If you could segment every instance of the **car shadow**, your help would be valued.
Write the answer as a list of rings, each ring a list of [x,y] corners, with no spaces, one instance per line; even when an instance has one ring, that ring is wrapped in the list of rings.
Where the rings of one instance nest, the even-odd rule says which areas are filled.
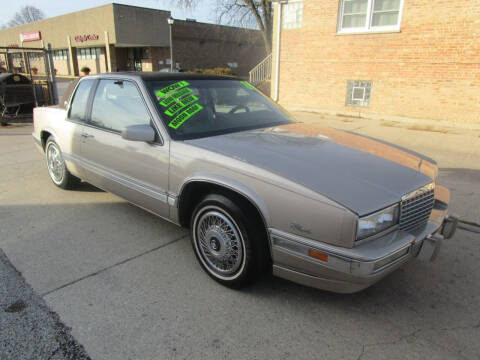
[[[105,191],[92,185],[89,183],[82,181],[80,185],[77,186],[74,190],[74,191],[87,192],[105,192]]]

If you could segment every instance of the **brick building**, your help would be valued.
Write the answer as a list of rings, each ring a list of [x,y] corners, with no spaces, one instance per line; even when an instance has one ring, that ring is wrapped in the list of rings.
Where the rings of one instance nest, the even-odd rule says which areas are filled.
[[[112,3],[102,6],[10,28],[0,30],[0,46],[14,47],[45,48],[48,42],[52,44],[54,65],[58,75],[79,75],[79,70],[84,66],[90,67],[92,73],[119,71],[155,71],[170,67],[170,47],[168,18],[172,14],[168,11],[117,4]],[[242,76],[247,75],[249,70],[265,56],[265,48],[259,31],[197,22],[193,20],[175,20],[172,28],[173,38],[174,62],[183,69],[192,70],[196,68],[232,67],[235,73]],[[29,54],[31,66],[36,66],[41,74],[44,67],[43,58],[38,54]],[[11,56],[12,67],[22,65],[22,54],[18,52]]]
[[[480,123],[480,2],[470,0],[321,0],[291,1],[275,4],[274,32],[273,37],[272,97],[288,108],[309,110],[369,117],[399,117],[444,120],[468,123]]]

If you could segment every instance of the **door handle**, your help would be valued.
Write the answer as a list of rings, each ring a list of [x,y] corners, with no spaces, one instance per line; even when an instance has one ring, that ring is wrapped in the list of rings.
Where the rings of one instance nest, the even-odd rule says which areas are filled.
[[[80,133],[81,137],[88,138],[93,138],[94,136],[90,134],[86,133],[81,133],[81,135]]]

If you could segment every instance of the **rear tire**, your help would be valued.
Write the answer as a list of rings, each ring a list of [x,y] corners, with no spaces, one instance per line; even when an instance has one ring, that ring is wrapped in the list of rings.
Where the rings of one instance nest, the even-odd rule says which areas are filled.
[[[70,173],[67,168],[58,144],[54,141],[53,137],[48,137],[45,148],[45,152],[47,167],[50,177],[53,183],[57,186],[63,189],[73,189],[81,183],[81,180]]]
[[[263,229],[259,229],[257,222],[248,217],[242,208],[227,197],[217,194],[209,194],[201,200],[194,210],[191,219],[190,226],[192,246],[196,256],[202,267],[208,275],[218,282],[226,286],[238,289],[256,280],[261,274],[269,262],[267,253],[264,249],[268,249]]]

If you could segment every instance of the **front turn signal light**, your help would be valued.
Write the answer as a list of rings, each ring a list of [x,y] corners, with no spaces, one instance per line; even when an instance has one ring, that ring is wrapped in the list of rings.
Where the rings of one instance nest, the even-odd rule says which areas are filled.
[[[323,252],[318,251],[313,249],[309,249],[308,254],[309,256],[322,261],[327,262],[328,262],[328,254]]]

